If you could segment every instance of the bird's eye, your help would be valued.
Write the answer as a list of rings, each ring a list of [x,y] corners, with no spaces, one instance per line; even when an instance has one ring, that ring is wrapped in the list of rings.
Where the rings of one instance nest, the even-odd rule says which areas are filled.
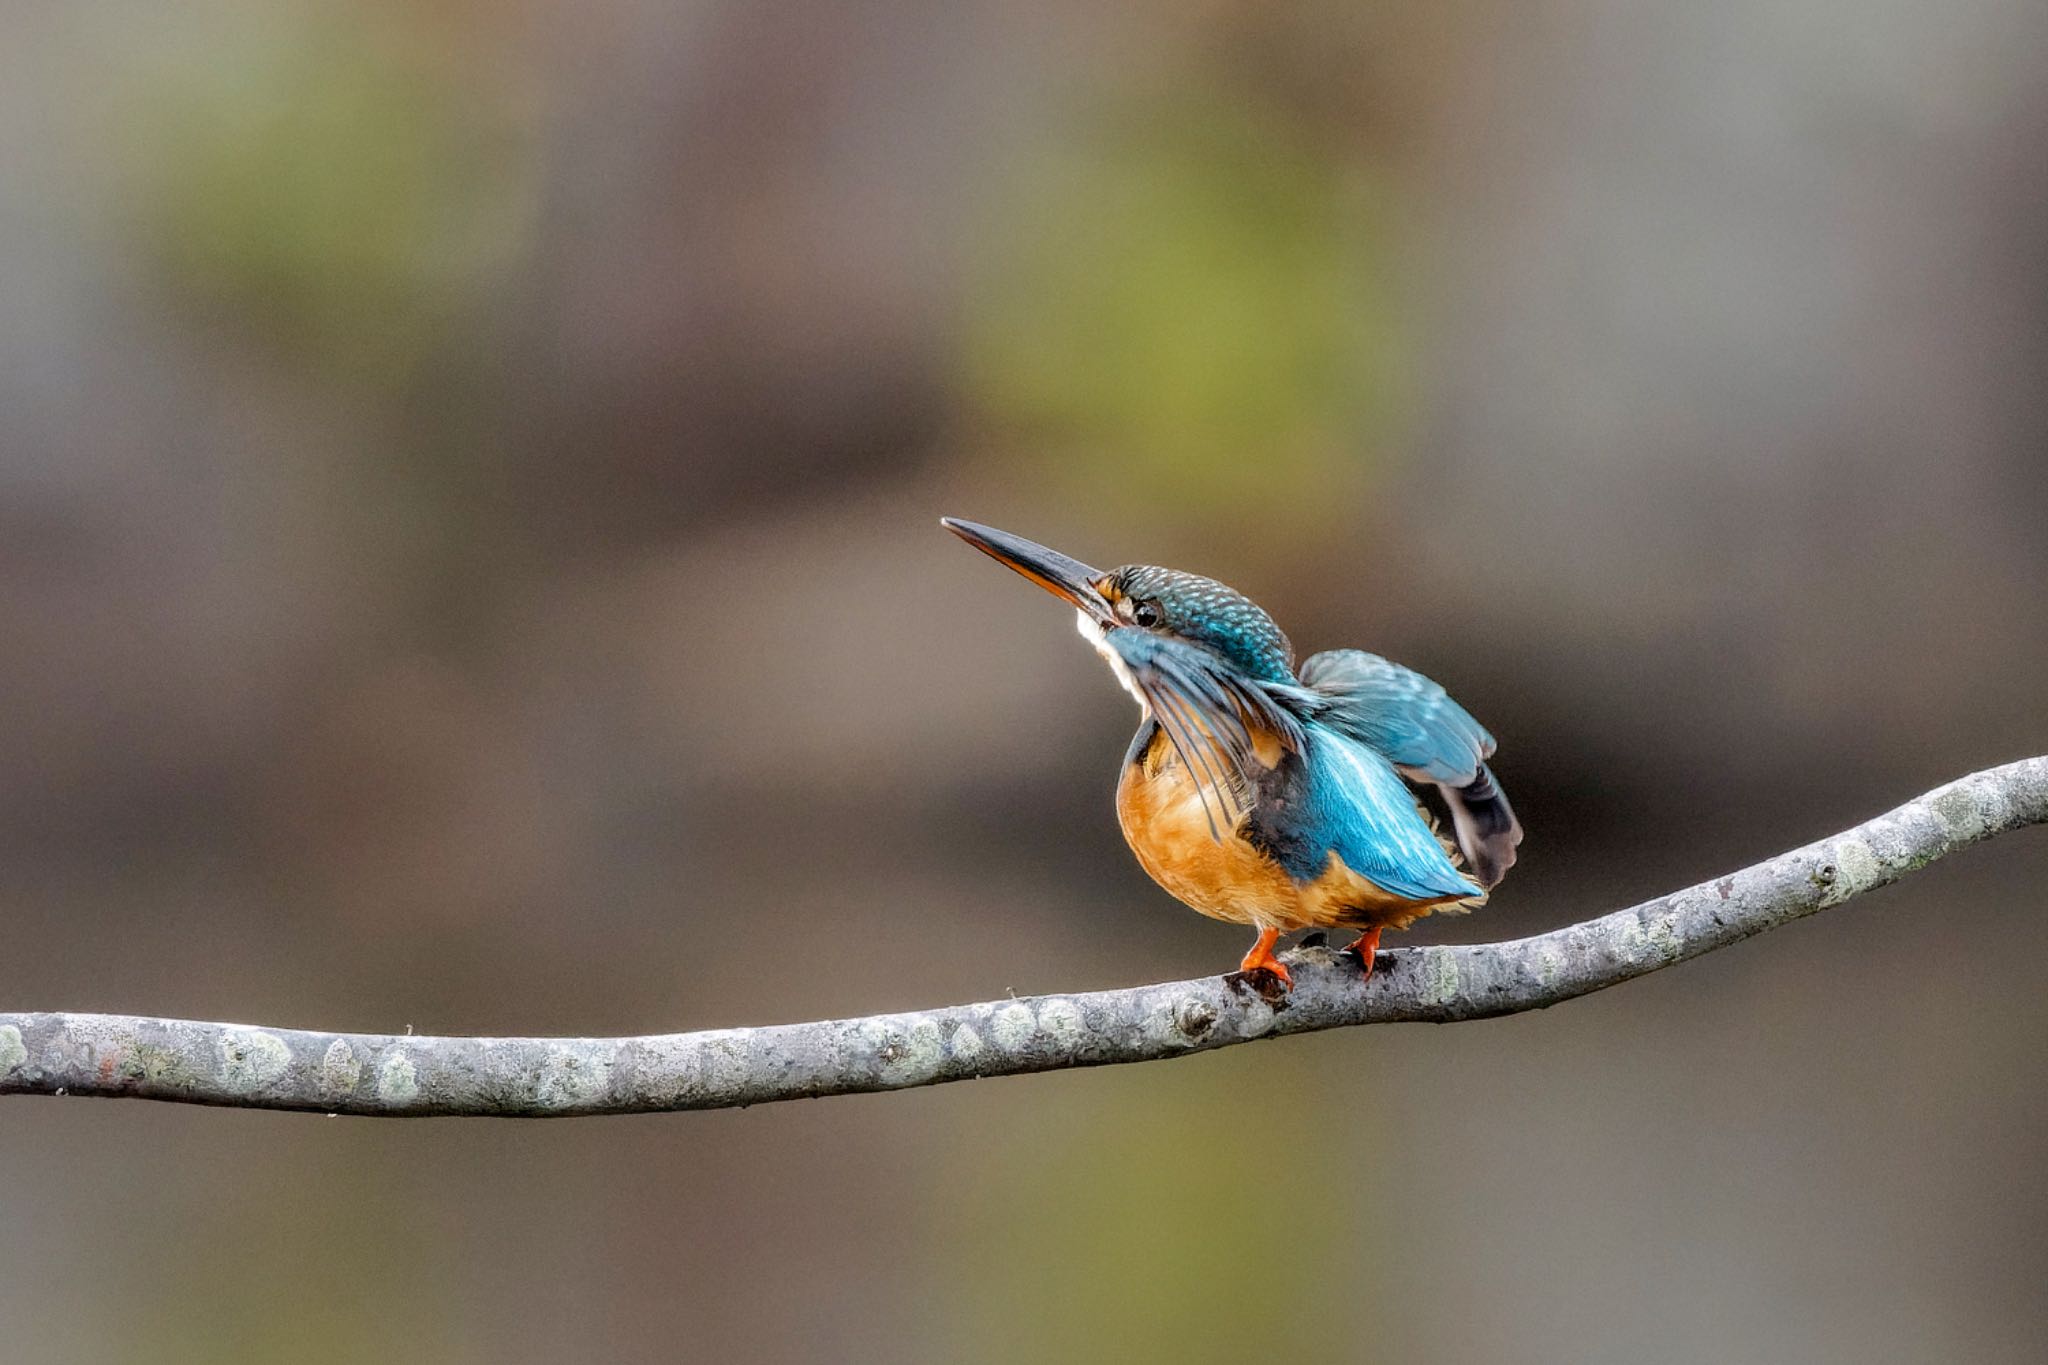
[[[1162,619],[1160,611],[1155,603],[1148,601],[1141,601],[1134,603],[1131,612],[1131,620],[1138,626],[1148,628],[1157,626]]]

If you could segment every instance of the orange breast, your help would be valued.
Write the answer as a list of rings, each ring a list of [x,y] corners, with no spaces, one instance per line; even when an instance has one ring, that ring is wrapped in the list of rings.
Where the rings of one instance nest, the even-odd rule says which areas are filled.
[[[1160,886],[1198,912],[1216,919],[1288,929],[1300,927],[1298,887],[1282,868],[1232,830],[1224,829],[1220,841],[1214,837],[1198,790],[1178,761],[1158,762],[1156,752],[1127,767],[1119,784],[1117,805],[1120,826],[1139,863]]]

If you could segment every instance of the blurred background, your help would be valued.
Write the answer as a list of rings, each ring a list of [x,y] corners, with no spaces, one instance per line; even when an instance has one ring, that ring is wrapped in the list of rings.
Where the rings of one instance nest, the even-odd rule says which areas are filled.
[[[1521,936],[1714,875],[1838,829],[1962,772],[2048,749],[2048,9],[2027,0],[1340,3],[343,5],[17,6],[0,65],[0,990],[8,1008],[124,1011],[371,1031],[610,1034],[801,1019],[1218,972],[1246,943],[1153,889],[1122,846],[1109,803],[1133,710],[1054,604],[938,530],[946,512],[1016,529],[1096,563],[1165,562],[1229,580],[1275,611],[1302,651],[1364,645],[1439,677],[1502,737],[1498,769],[1529,831],[1518,870],[1481,915],[1423,923],[1405,942]],[[1355,1030],[1174,1062],[723,1113],[569,1122],[369,1121],[77,1101],[0,1103],[0,1351],[8,1362],[1345,1360],[1603,1362],[2037,1361],[2048,1320],[2046,841],[2021,833],[1849,907],[1609,994],[1490,1024]]]

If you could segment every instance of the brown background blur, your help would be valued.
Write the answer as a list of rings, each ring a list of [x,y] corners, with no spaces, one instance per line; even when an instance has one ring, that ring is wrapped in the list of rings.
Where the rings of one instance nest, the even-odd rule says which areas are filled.
[[[1492,726],[1529,841],[1494,907],[1406,940],[1518,936],[1804,843],[1966,770],[2048,749],[2048,8],[2029,0],[1821,0],[781,6],[603,0],[582,4],[9,6],[0,95],[0,1001],[374,1031],[606,1034],[788,1020],[1216,972],[1246,945],[1150,886],[1115,833],[1109,793],[1134,713],[1055,605],[939,531],[942,512],[990,520],[1100,563],[1160,561],[1222,576],[1274,610],[1303,651],[1359,644],[1431,672]],[[577,1122],[360,1121],[79,1101],[0,1102],[0,1361],[73,1362],[1253,1359],[1590,1362],[2039,1361],[2048,1324],[2047,842],[2027,833],[1937,867],[1894,891],[1610,994],[1493,1024],[1344,1032],[1172,1063],[724,1113]]]

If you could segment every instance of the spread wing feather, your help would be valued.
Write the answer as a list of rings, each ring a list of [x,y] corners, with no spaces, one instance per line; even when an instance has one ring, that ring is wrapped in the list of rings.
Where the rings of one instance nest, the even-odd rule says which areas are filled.
[[[1260,738],[1269,736],[1296,753],[1306,744],[1300,721],[1259,682],[1243,678],[1201,647],[1133,627],[1107,631],[1103,638],[1122,661],[1153,712],[1179,759],[1196,784],[1213,837],[1220,841],[1225,831],[1234,831],[1253,805],[1256,786],[1254,775],[1264,768],[1257,756]]]
[[[1495,752],[1495,738],[1437,684],[1420,674],[1363,650],[1335,650],[1311,656],[1300,668],[1300,682],[1326,700],[1317,721],[1379,752],[1412,782],[1436,784],[1448,807],[1459,846],[1476,877],[1488,888],[1498,883],[1515,861],[1522,830],[1485,760]]]
[[[1301,813],[1321,837],[1310,846],[1319,850],[1324,841],[1346,865],[1384,891],[1413,900],[1426,901],[1483,896],[1485,888],[1462,876],[1412,792],[1383,754],[1341,733],[1319,727],[1312,741],[1315,755]]]

